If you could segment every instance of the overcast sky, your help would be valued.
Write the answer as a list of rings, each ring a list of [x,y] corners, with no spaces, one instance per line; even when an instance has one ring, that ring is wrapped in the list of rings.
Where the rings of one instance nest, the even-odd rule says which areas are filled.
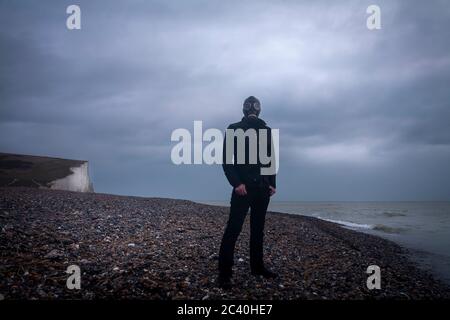
[[[177,128],[193,129],[193,120],[202,120],[204,128],[224,128],[242,117],[242,101],[249,95],[257,96],[262,102],[262,117],[271,127],[280,129],[281,148],[277,200],[450,200],[450,1],[261,1],[186,0],[174,1],[76,1],[81,8],[81,30],[66,29],[66,8],[72,1],[0,1],[0,151],[89,160],[91,177],[97,192],[207,200],[226,200],[231,191],[220,166],[171,164],[170,152],[175,143],[170,141],[171,132]],[[371,3],[381,6],[381,30],[369,31],[366,26],[366,9]]]

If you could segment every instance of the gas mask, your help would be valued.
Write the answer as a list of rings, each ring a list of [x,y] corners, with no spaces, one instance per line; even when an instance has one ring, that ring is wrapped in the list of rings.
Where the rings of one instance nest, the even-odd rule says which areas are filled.
[[[256,98],[254,96],[250,96],[244,101],[243,108],[243,112],[246,117],[247,117],[250,115],[254,115],[257,117],[259,116],[261,109],[260,101]]]

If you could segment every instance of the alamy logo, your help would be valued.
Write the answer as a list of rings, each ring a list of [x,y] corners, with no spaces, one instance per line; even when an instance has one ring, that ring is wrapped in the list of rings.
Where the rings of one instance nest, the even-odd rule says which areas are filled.
[[[366,19],[366,25],[369,30],[377,30],[381,29],[381,8],[377,5],[371,5],[367,7],[366,12],[366,13],[371,15]]]
[[[66,12],[66,13],[71,15],[66,19],[66,25],[67,29],[72,30],[76,29],[77,30],[81,29],[81,10],[79,6],[77,5],[71,5],[67,7]]]
[[[227,129],[225,136],[225,148],[223,148],[224,141],[224,137],[220,129],[211,128],[203,132],[202,121],[194,121],[194,129],[193,140],[190,131],[183,128],[175,129],[171,135],[171,141],[179,142],[172,148],[171,155],[172,162],[177,165],[184,164],[223,164],[224,157],[226,164],[261,164],[261,175],[273,175],[278,172],[279,164],[279,129],[254,129],[250,128],[244,131],[243,129]],[[204,149],[203,142],[209,142]],[[223,153],[225,150],[225,157]]]
[[[369,290],[377,289],[381,289],[381,271],[379,266],[375,265],[371,265],[367,267],[366,273],[371,275],[367,278],[367,280],[366,285]]]
[[[66,273],[71,274],[68,278],[66,282],[66,284],[67,288],[71,290],[76,289],[80,290],[81,286],[81,274],[80,267],[76,265],[71,265],[67,268]]]

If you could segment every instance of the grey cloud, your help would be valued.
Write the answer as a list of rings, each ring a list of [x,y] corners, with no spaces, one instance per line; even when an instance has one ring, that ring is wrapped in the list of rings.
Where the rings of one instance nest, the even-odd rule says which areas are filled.
[[[69,2],[0,2],[0,96],[0,149],[4,151],[56,155],[90,160],[97,190],[127,194],[158,195],[200,199],[215,199],[228,197],[228,188],[219,167],[191,166],[173,166],[170,161],[170,133],[179,126],[191,129],[193,120],[204,120],[204,126],[222,128],[240,118],[242,101],[249,95],[259,96],[263,105],[262,117],[281,132],[280,199],[422,199],[449,198],[442,190],[450,187],[449,169],[438,171],[434,167],[449,161],[450,127],[446,124],[449,118],[450,50],[448,24],[450,13],[447,1],[377,1],[382,9],[382,30],[371,32],[365,28],[366,8],[372,1],[346,1],[332,4],[328,1],[136,1],[114,3],[95,1],[79,1],[82,11],[82,31],[65,30],[65,9]],[[414,184],[416,188],[402,189],[402,180]],[[209,181],[211,185],[205,190],[203,181]]]

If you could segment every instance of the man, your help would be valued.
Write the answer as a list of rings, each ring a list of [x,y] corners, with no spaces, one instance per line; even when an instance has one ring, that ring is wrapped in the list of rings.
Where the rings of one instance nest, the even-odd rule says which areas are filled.
[[[255,151],[250,146],[251,138],[245,139],[245,160],[242,164],[237,161],[239,157],[237,143],[238,138],[234,137],[233,161],[227,164],[227,142],[224,138],[223,163],[223,169],[227,178],[233,189],[231,197],[231,205],[229,217],[222,240],[219,255],[219,272],[218,283],[220,287],[227,289],[231,288],[231,279],[235,245],[247,213],[250,207],[250,265],[252,274],[262,276],[266,278],[273,278],[277,275],[263,265],[263,241],[265,217],[270,198],[276,191],[276,182],[275,175],[261,175],[261,168],[269,165],[262,165],[258,156],[256,161],[248,161],[251,156],[249,152]],[[228,129],[236,130],[241,129],[246,133],[250,130],[255,130],[257,140],[256,147],[259,155],[260,128],[267,131],[267,155],[270,156],[272,152],[271,133],[270,129],[263,120],[259,118],[261,107],[259,100],[250,95],[245,101],[243,105],[244,116],[241,121],[230,125]]]

